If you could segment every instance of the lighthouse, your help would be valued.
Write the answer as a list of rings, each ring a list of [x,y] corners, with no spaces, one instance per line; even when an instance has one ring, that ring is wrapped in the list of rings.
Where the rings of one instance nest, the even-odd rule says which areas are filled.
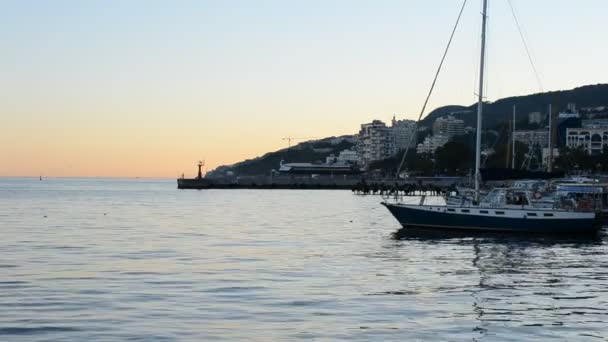
[[[199,161],[198,166],[198,174],[197,179],[202,179],[202,167],[204,164],[204,162],[203,161]]]

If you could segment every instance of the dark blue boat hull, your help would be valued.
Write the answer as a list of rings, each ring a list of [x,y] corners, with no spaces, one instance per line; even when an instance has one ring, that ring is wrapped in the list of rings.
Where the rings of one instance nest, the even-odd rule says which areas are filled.
[[[394,217],[401,223],[403,227],[460,230],[483,231],[495,231],[521,233],[544,234],[548,235],[557,234],[581,235],[588,234],[595,234],[601,226],[601,218],[597,215],[592,219],[571,219],[545,220],[521,218],[469,215],[462,215],[443,212],[414,209],[387,203],[381,203],[386,206]]]

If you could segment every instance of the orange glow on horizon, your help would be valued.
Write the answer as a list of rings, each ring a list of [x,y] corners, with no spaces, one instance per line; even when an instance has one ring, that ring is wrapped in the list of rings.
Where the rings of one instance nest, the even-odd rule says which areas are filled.
[[[196,175],[198,160],[204,159],[208,170],[288,147],[283,136],[326,137],[357,133],[361,124],[377,119],[389,122],[394,113],[398,119],[416,119],[461,5],[455,1],[384,1],[345,5],[339,1],[271,1],[262,6],[254,2],[196,2],[168,8],[136,0],[108,4],[102,1],[60,3],[13,1],[0,14],[4,27],[0,34],[3,43],[0,71],[0,176],[177,178]],[[546,90],[567,90],[584,85],[608,82],[605,58],[608,51],[603,42],[605,1],[594,0],[572,9],[547,0],[521,3],[519,14]],[[488,101],[538,92],[537,83],[506,2],[495,2],[490,9],[490,35],[488,49]],[[467,6],[426,112],[446,104],[474,104],[479,40],[479,8],[473,5]],[[569,25],[550,25],[562,21]]]

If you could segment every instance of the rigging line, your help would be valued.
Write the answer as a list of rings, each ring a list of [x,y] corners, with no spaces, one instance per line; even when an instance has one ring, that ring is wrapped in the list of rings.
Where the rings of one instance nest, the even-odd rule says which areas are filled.
[[[496,138],[490,148],[495,150],[495,148],[498,143],[500,139],[500,135],[501,137],[504,131],[505,133],[506,126],[503,125],[500,130],[501,131],[497,133]],[[486,155],[486,157],[482,162],[482,167],[484,167],[484,169],[486,164],[489,157],[489,155]]]
[[[543,86],[538,72],[534,63],[533,59],[531,55],[525,38],[520,25],[514,8],[512,4],[511,0],[507,0],[513,17],[521,39],[523,44],[528,58],[534,73],[540,89],[540,92],[543,92]]]
[[[396,176],[398,179],[400,171],[404,164],[407,153],[408,152],[413,139],[416,135],[418,123],[419,123],[423,115],[429,100],[434,88],[443,64],[449,50],[452,41],[459,23],[466,4],[468,0],[464,0],[452,31],[439,65],[428,93],[415,125],[414,126],[414,134],[410,134],[410,140],[407,145],[406,150],[404,153],[396,173]]]

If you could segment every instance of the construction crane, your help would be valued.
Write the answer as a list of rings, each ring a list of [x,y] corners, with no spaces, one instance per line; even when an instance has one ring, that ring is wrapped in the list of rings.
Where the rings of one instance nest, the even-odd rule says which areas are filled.
[[[288,142],[288,148],[292,147],[291,146],[291,141],[294,140],[304,140],[315,139],[319,139],[319,137],[289,137],[291,136],[282,138],[283,141],[287,140]]]

